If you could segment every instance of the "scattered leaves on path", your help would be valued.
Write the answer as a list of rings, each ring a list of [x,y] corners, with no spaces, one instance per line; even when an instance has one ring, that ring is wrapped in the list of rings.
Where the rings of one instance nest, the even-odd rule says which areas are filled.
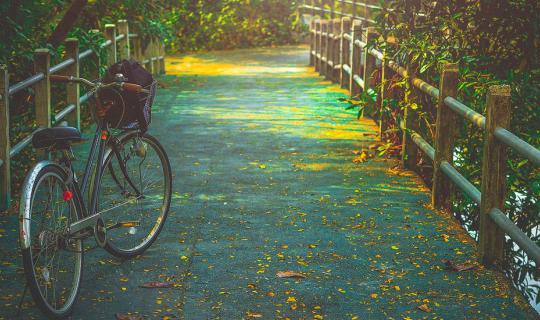
[[[174,286],[174,283],[168,282],[147,282],[140,286],[143,288],[170,288]]]
[[[116,312],[115,317],[117,320],[143,320],[144,318],[143,316],[136,314],[126,314],[117,313]]]
[[[263,316],[262,314],[258,313],[256,313],[248,311],[246,315],[249,318],[262,318]]]
[[[372,156],[364,151],[361,151],[358,156],[354,158],[353,158],[352,162],[355,163],[362,163],[366,161],[368,161],[366,160]]]
[[[300,272],[290,271],[280,271],[276,273],[276,276],[280,278],[306,278],[306,275]]]
[[[428,305],[424,303],[424,304],[419,305],[417,308],[420,310],[428,313],[432,311],[431,310],[428,306]]]
[[[477,267],[477,265],[472,263],[469,263],[457,264],[450,260],[446,259],[442,259],[441,261],[445,264],[447,268],[453,271],[459,272],[464,271],[471,270]]]

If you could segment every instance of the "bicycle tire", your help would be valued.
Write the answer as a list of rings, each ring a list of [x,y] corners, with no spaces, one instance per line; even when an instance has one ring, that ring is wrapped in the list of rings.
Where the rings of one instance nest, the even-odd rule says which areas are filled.
[[[117,237],[115,238],[109,229],[107,242],[104,248],[113,255],[122,258],[129,258],[140,255],[153,244],[159,235],[163,227],[169,212],[170,208],[172,193],[172,174],[169,160],[165,150],[158,140],[154,137],[148,134],[141,134],[136,131],[132,131],[118,138],[119,144],[124,149],[128,149],[127,144],[134,139],[140,139],[146,143],[148,147],[155,151],[160,161],[163,175],[163,199],[160,210],[155,222],[147,235],[143,234],[142,242],[129,246],[120,244],[121,240]],[[102,212],[109,209],[100,206],[101,199],[108,185],[112,185],[109,189],[117,188],[116,193],[121,192],[121,187],[118,183],[118,179],[125,177],[119,168],[113,169],[111,163],[120,161],[113,150],[109,149],[104,157],[103,166],[103,173],[100,179],[100,190],[97,201],[98,205],[98,212]],[[101,215],[107,225],[115,224],[105,213]],[[112,179],[104,178],[108,172]],[[127,189],[133,190],[128,183]]]
[[[52,162],[44,161],[37,164],[29,174],[26,179],[21,197],[20,208],[20,241],[25,277],[33,299],[38,307],[48,318],[63,319],[69,316],[72,312],[77,300],[81,285],[83,270],[82,271],[84,257],[83,250],[83,244],[81,239],[75,239],[75,251],[73,251],[75,258],[74,271],[71,289],[65,304],[60,307],[54,306],[48,300],[47,290],[45,290],[45,296],[41,288],[40,281],[45,280],[45,288],[49,287],[47,283],[53,278],[61,276],[60,265],[60,259],[64,262],[68,260],[58,258],[59,261],[57,266],[56,275],[54,275],[54,268],[52,268],[53,277],[49,276],[48,264],[44,267],[41,275],[36,274],[37,268],[37,263],[44,248],[40,248],[39,255],[35,256],[34,250],[36,249],[35,245],[43,247],[44,238],[51,237],[43,231],[39,232],[38,238],[34,240],[32,222],[35,222],[34,217],[35,202],[37,193],[42,182],[46,179],[50,177],[55,179],[62,184],[62,189],[67,190],[66,183],[67,175],[63,168]],[[79,209],[73,201],[69,201],[69,205],[67,223],[68,226],[73,212],[77,218]],[[41,219],[41,224],[43,224],[45,219],[53,220],[47,215],[48,203],[43,212],[45,213]],[[54,246],[60,246],[59,238],[54,238]],[[48,248],[44,249],[47,255]],[[54,292],[53,298],[57,297]],[[48,242],[45,247],[49,246]],[[52,260],[56,254],[54,253]],[[68,250],[62,250],[68,252]]]

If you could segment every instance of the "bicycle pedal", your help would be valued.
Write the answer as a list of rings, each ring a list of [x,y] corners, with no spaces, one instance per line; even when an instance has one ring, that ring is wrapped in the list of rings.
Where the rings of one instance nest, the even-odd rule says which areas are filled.
[[[107,243],[107,229],[104,222],[102,218],[100,218],[102,217],[98,218],[94,227],[94,235],[96,242],[100,247],[104,247]]]

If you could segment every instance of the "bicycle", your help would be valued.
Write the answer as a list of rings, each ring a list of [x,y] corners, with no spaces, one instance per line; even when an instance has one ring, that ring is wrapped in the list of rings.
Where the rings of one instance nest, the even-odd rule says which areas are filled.
[[[35,133],[32,139],[34,148],[61,154],[57,161],[44,160],[35,165],[27,176],[21,197],[20,210],[20,243],[26,280],[34,300],[41,311],[51,318],[64,318],[72,313],[80,289],[84,253],[83,240],[93,236],[98,245],[116,257],[129,258],[142,254],[157,238],[168,215],[171,200],[172,178],[170,165],[167,154],[157,139],[134,126],[123,130],[117,135],[113,135],[109,124],[96,109],[91,110],[96,121],[96,130],[80,184],[72,163],[75,158],[70,144],[83,141],[80,130],[70,127],[58,127],[43,129]],[[136,84],[123,82],[121,74],[116,81],[110,83],[94,82],[81,78],[52,75],[50,81],[65,82],[77,82],[91,88],[91,93],[99,108],[100,94],[106,89],[122,90],[143,96],[147,104],[151,104],[155,91],[155,81],[149,89]],[[87,186],[90,190],[85,197]]]

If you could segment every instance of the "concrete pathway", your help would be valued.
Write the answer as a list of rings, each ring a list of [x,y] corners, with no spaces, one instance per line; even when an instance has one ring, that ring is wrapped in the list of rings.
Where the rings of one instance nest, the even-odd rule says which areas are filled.
[[[361,162],[358,156],[377,140],[375,123],[368,120],[356,121],[354,112],[349,112],[336,100],[346,94],[338,87],[322,80],[307,66],[307,47],[287,47],[272,49],[242,50],[174,57],[167,60],[168,76],[162,78],[150,131],[163,142],[170,156],[174,171],[174,193],[172,210],[164,230],[155,245],[143,256],[129,261],[118,261],[100,249],[87,253],[81,295],[72,319],[114,319],[116,313],[135,313],[150,319],[478,319],[490,318],[533,319],[538,316],[501,275],[481,267],[471,271],[456,272],[445,269],[442,258],[461,263],[475,262],[475,244],[454,220],[430,209],[428,193],[418,178],[410,173],[395,169],[397,161],[374,158]],[[15,251],[17,234],[15,217],[0,217],[0,319],[13,319],[23,285],[21,263]],[[146,281],[172,281],[176,286],[168,289],[145,289],[138,287]],[[24,303],[21,319],[41,318],[28,296]],[[307,278],[278,278],[275,273],[285,271],[302,272]]]

